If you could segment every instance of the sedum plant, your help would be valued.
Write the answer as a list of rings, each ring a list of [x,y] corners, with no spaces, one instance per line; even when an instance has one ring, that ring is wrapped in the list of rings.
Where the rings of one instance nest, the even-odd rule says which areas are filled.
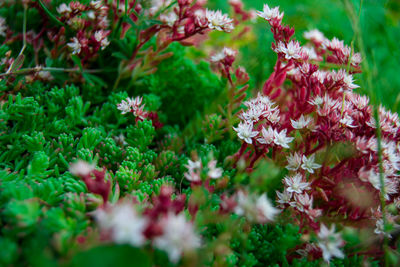
[[[303,47],[294,37],[294,30],[282,23],[284,13],[265,4],[263,11],[248,10],[241,1],[229,1],[230,14],[208,8],[206,1],[184,0],[105,0],[101,1],[15,0],[0,2],[0,167],[0,266],[11,266],[235,266],[321,266],[396,264],[398,227],[398,116],[380,107],[374,109],[367,97],[357,94],[353,75],[362,72],[361,56],[336,38],[329,40],[316,29],[303,34],[308,41]],[[251,25],[258,16],[270,24],[274,42],[271,47],[278,57],[273,72],[259,91],[253,77],[239,64],[244,39],[253,34]]]

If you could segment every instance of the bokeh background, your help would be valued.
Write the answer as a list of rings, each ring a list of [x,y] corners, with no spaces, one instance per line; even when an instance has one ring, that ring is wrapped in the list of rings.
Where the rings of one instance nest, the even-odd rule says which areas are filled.
[[[296,31],[295,37],[304,43],[303,33],[308,30],[316,28],[323,32],[328,39],[336,37],[342,40],[349,46],[354,41],[354,50],[362,53],[364,62],[362,74],[355,75],[356,82],[360,85],[359,92],[370,96],[373,102],[382,103],[393,111],[400,112],[400,0],[394,0],[301,0],[242,0],[245,5],[246,9],[262,10],[263,4],[267,3],[271,7],[280,6],[280,10],[285,12],[284,23],[294,27]],[[269,25],[261,19],[257,19],[254,24],[254,32],[234,44],[240,51],[239,64],[245,66],[252,78],[256,87],[260,87],[271,72],[276,57],[271,49],[272,35],[269,29]],[[227,0],[208,0],[209,8],[220,9],[225,12],[231,11]],[[222,36],[219,44],[229,46],[229,43],[223,43],[224,40]]]

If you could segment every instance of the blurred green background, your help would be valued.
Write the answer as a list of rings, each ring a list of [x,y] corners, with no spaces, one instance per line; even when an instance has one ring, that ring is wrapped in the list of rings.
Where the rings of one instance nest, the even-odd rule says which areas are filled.
[[[355,75],[356,82],[360,85],[359,92],[367,95],[394,111],[400,112],[400,70],[399,66],[400,60],[400,0],[366,0],[362,1],[356,0],[271,0],[242,0],[246,9],[262,10],[263,4],[267,3],[271,7],[278,6],[285,14],[283,22],[295,28],[297,39],[304,43],[303,33],[308,30],[316,28],[323,32],[328,39],[335,37],[345,41],[348,46],[354,40],[354,51],[364,51],[363,74]],[[258,88],[267,78],[275,62],[276,56],[271,50],[272,35],[269,29],[269,25],[261,19],[257,19],[254,25],[255,39],[240,47],[241,57],[238,64],[245,66]],[[209,8],[219,9],[229,13],[228,0],[208,0]],[[359,36],[357,33],[357,24],[354,19],[358,21]],[[358,18],[360,3],[362,7]],[[224,45],[229,46],[229,43]]]

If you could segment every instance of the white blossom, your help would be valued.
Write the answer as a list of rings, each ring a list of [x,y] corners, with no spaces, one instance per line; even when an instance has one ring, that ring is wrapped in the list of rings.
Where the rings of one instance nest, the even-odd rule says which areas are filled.
[[[288,60],[292,59],[297,59],[301,58],[301,53],[302,49],[297,41],[291,40],[293,41],[289,42],[286,46],[283,42],[280,41],[275,49],[276,52],[285,54],[285,58]]]
[[[322,32],[321,33],[318,29],[315,29],[311,30],[306,32],[305,31],[303,35],[305,39],[310,40],[316,43],[323,43],[326,39]]]
[[[64,3],[63,3],[58,7],[56,9],[59,14],[64,14],[64,13],[66,14],[72,12],[72,11],[69,5],[67,5]]]
[[[289,154],[291,155],[287,156],[288,165],[285,167],[289,170],[290,170],[294,171],[299,169],[302,163],[302,155],[296,152],[293,154]]]
[[[239,138],[245,141],[246,143],[251,144],[252,144],[252,138],[258,135],[259,132],[253,130],[253,125],[252,123],[244,122],[240,122],[237,128],[233,127],[233,128],[237,133]]]
[[[288,176],[284,178],[284,182],[287,187],[286,188],[287,192],[291,193],[291,192],[295,193],[300,194],[305,190],[311,189],[310,188],[310,183],[306,182],[303,182],[303,177],[301,174],[297,173],[293,176]]]
[[[284,204],[289,204],[293,194],[292,192],[289,192],[285,189],[282,193],[278,191],[276,191],[277,196],[278,198],[277,202],[283,205]]]
[[[131,106],[129,102],[129,101],[122,100],[122,102],[118,104],[117,105],[117,109],[121,111],[122,114],[125,114],[131,111]]]
[[[343,258],[344,258],[344,256],[343,252],[339,249],[343,244],[344,243],[339,233],[335,233],[335,228],[334,224],[329,230],[323,223],[318,234],[318,240],[319,238],[318,245],[322,251],[324,260],[328,262],[329,262],[332,257]]]
[[[308,116],[304,116],[303,113],[298,120],[292,120],[291,118],[291,123],[293,128],[297,129],[301,129],[307,127],[310,122],[312,122],[312,118]]]
[[[377,235],[383,235],[389,237],[387,238],[391,238],[392,237],[390,233],[385,232],[384,225],[384,223],[383,219],[378,219],[376,222],[376,227],[374,231]]]
[[[162,250],[166,251],[169,257],[172,262],[177,263],[185,251],[190,251],[200,247],[201,243],[200,237],[195,233],[194,228],[192,224],[186,220],[185,215],[181,212],[178,216],[170,212],[166,218],[162,219],[161,225],[163,226],[163,234],[159,236],[154,239],[154,246]]]
[[[264,4],[263,9],[263,11],[257,11],[257,14],[258,16],[263,18],[268,21],[275,20],[281,21],[283,17],[284,13],[282,12],[281,14],[279,11],[279,7],[271,8],[267,5],[269,4]]]
[[[289,148],[289,145],[287,145],[295,139],[292,137],[287,137],[286,132],[288,131],[285,129],[280,132],[279,132],[275,130],[274,133],[274,143],[277,145],[281,146],[285,148]]]
[[[227,14],[222,14],[220,10],[214,11],[208,10],[207,8],[206,13],[206,18],[208,22],[208,28],[213,29],[220,31],[231,32],[234,28],[233,23],[233,19],[230,19]]]
[[[216,62],[220,62],[224,60],[225,58],[230,57],[235,57],[237,55],[237,51],[227,47],[224,47],[223,50],[217,53],[212,56],[211,55],[210,61],[216,63]]]
[[[275,216],[279,213],[279,210],[272,206],[271,202],[270,202],[265,193],[261,195],[261,196],[257,198],[255,208],[256,206],[257,214],[257,222],[260,223],[266,223],[274,220]]]
[[[209,161],[207,167],[209,168],[208,175],[209,177],[213,179],[217,179],[221,177],[223,172],[223,170],[222,168],[218,168],[216,167],[217,161],[215,160],[211,160],[213,161]]]
[[[97,210],[95,214],[96,219],[100,227],[105,230],[111,231],[111,237],[113,241],[119,244],[129,244],[133,246],[140,246],[145,243],[146,239],[143,233],[148,224],[147,220],[139,215],[135,210],[134,206],[127,202],[114,205],[112,206],[110,211],[105,211],[102,209]]]
[[[343,118],[340,119],[340,123],[350,128],[354,128],[358,126],[353,125],[354,121],[352,117],[347,114],[344,114]]]
[[[79,54],[81,51],[81,45],[79,41],[76,37],[73,37],[71,42],[66,45],[69,46],[72,50],[72,54]]]
[[[160,20],[165,23],[169,26],[172,27],[178,19],[178,17],[176,13],[175,12],[171,12],[167,14],[163,14],[160,16]]]
[[[184,166],[188,169],[188,172],[184,173],[185,178],[190,181],[193,182],[197,182],[201,180],[200,174],[202,165],[200,160],[196,161],[194,161],[188,160],[188,164]]]
[[[266,223],[274,220],[274,218],[279,212],[279,210],[273,207],[265,193],[258,197],[255,195],[250,195],[246,192],[240,191],[237,194],[237,205],[234,210],[235,213],[242,216],[246,216],[250,221],[255,221],[259,223]]]
[[[90,164],[82,160],[78,160],[77,162],[73,163],[70,164],[69,168],[69,172],[74,175],[79,176],[86,176],[90,174],[95,168],[95,164],[94,163]]]
[[[308,171],[310,173],[314,173],[314,169],[317,169],[321,167],[321,165],[316,163],[315,162],[315,154],[313,154],[308,158],[304,155],[303,154],[302,160],[303,164],[302,162],[301,168]]]
[[[262,144],[268,144],[272,143],[274,139],[275,131],[272,127],[268,127],[268,129],[266,129],[263,127],[261,131],[262,138],[258,138],[257,141]]]
[[[98,30],[100,31],[96,31],[94,36],[95,36],[96,41],[100,43],[101,49],[104,50],[110,43],[107,38],[106,32],[102,30]]]

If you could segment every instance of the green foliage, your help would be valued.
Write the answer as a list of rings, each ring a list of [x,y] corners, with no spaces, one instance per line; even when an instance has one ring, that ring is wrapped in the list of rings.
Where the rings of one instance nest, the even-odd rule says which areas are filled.
[[[273,226],[267,225],[257,225],[253,226],[246,240],[237,240],[232,242],[232,247],[235,252],[235,256],[230,256],[234,258],[235,265],[246,266],[272,266],[282,263],[288,266],[288,263],[286,259],[286,254],[288,250],[294,249],[297,245],[301,244],[299,230],[297,226],[289,224],[285,225],[277,225]]]
[[[162,62],[158,67],[158,72],[145,78],[143,82],[146,86],[145,93],[148,90],[159,97],[161,101],[161,111],[165,114],[168,124],[178,124],[183,127],[196,113],[202,113],[205,107],[211,105],[210,100],[216,98],[218,94],[222,91],[225,85],[221,81],[210,69],[209,63],[201,62],[197,65],[191,60],[185,58],[185,50],[180,44],[174,44],[169,49],[174,55],[170,58]]]
[[[150,262],[149,257],[145,252],[139,249],[131,247],[126,245],[122,246],[109,246],[102,246],[96,247],[78,254],[74,257],[70,265],[67,266],[74,267],[83,266],[102,267],[113,266],[111,265],[120,266],[132,266],[132,262],[135,261],[135,266],[142,267],[152,266]]]

